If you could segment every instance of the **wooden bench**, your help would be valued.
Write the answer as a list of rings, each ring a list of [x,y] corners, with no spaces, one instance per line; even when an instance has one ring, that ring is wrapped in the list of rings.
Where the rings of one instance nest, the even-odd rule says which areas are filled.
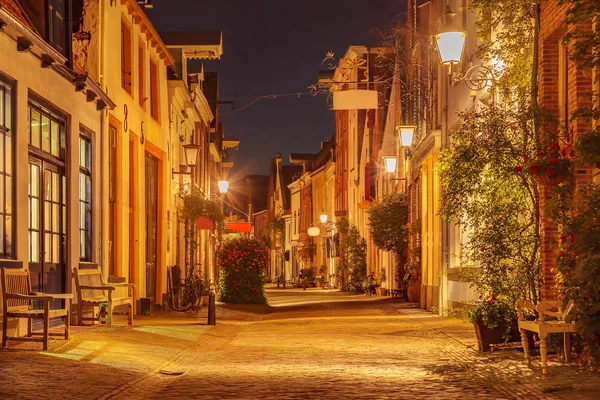
[[[108,327],[112,327],[112,315],[114,307],[121,305],[129,305],[129,317],[128,324],[133,326],[133,306],[135,285],[130,283],[105,283],[102,278],[102,274],[100,268],[96,267],[94,268],[84,269],[74,268],[73,273],[77,295],[78,316],[77,323],[82,326],[84,321],[102,321],[106,320]],[[119,287],[126,287],[128,290],[128,296],[116,296],[112,293]],[[92,308],[92,317],[84,317],[83,315],[86,308]],[[99,317],[95,317],[93,312],[95,307],[99,308],[101,312]],[[106,318],[103,318],[103,312],[106,312]]]
[[[518,327],[521,335],[525,358],[530,362],[530,353],[528,340],[526,331],[537,332],[540,339],[540,352],[542,364],[542,372],[547,374],[547,336],[551,333],[563,333],[564,337],[564,353],[566,362],[570,361],[570,352],[571,348],[570,341],[570,334],[576,330],[574,323],[566,322],[565,320],[572,307],[572,303],[569,304],[566,310],[562,310],[558,301],[540,301],[537,306],[531,302],[526,300],[518,300],[516,304],[518,315]],[[525,308],[533,311],[537,311],[538,315],[537,319],[532,321],[526,320],[524,312]],[[553,320],[546,320],[547,317],[556,318]]]
[[[68,340],[70,331],[70,309],[72,294],[48,294],[31,291],[31,283],[29,270],[23,269],[13,269],[1,268],[2,304],[3,315],[2,334],[2,348],[6,347],[8,340],[23,341],[34,341],[43,343],[43,350],[48,350],[48,336],[60,336]],[[8,337],[8,318],[28,319],[26,337]],[[63,320],[65,328],[63,333],[49,333],[49,318],[59,317]],[[56,299],[64,299],[66,304],[65,309],[50,309],[50,303]],[[32,326],[33,319],[43,319],[43,332],[32,332]],[[34,309],[33,301],[43,302],[43,309]],[[40,339],[32,336],[42,334]]]
[[[401,282],[399,282],[399,288],[397,289],[393,289],[392,292],[392,296],[390,302],[395,302],[399,299],[404,298],[408,301],[408,287],[411,277],[411,273],[406,273]]]

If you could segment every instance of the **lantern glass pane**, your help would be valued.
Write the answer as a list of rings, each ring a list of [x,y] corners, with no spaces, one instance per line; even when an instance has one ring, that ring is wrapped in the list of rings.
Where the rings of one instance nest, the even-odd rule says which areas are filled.
[[[466,37],[464,32],[455,31],[453,32],[444,32],[436,35],[436,41],[442,63],[446,65],[460,63]]]

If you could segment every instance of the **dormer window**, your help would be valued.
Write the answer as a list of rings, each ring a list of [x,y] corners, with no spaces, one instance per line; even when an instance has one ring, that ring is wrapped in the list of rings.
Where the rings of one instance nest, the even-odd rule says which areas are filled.
[[[66,56],[66,20],[67,0],[48,0],[47,3],[48,7],[47,20],[47,25],[48,43],[51,45],[62,54]]]

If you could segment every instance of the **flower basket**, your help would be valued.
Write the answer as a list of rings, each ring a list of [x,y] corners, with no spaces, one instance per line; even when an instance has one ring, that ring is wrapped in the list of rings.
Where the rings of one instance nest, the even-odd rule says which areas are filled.
[[[565,181],[569,176],[569,170],[567,169],[559,168],[549,174],[539,174],[533,175],[534,179],[540,184],[544,186],[555,186]]]

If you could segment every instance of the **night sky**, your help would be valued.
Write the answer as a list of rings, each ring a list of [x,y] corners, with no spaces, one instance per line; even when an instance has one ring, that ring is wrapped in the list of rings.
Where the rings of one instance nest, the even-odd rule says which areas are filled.
[[[240,138],[240,151],[229,151],[235,164],[232,173],[237,176],[249,174],[268,174],[269,160],[280,151],[287,162],[289,152],[317,153],[321,142],[334,133],[334,113],[328,109],[325,96],[293,96],[262,100],[242,111],[225,115],[242,107],[255,97],[270,94],[306,92],[309,85],[315,83],[326,51],[332,51],[340,57],[349,45],[376,46],[376,35],[370,33],[371,28],[386,29],[404,8],[404,0],[159,0],[153,0],[154,9],[146,10],[158,31],[215,29],[223,31],[224,53],[220,60],[205,62],[205,70],[220,72],[220,100],[235,100],[235,108],[225,105],[220,108],[226,136]]]

